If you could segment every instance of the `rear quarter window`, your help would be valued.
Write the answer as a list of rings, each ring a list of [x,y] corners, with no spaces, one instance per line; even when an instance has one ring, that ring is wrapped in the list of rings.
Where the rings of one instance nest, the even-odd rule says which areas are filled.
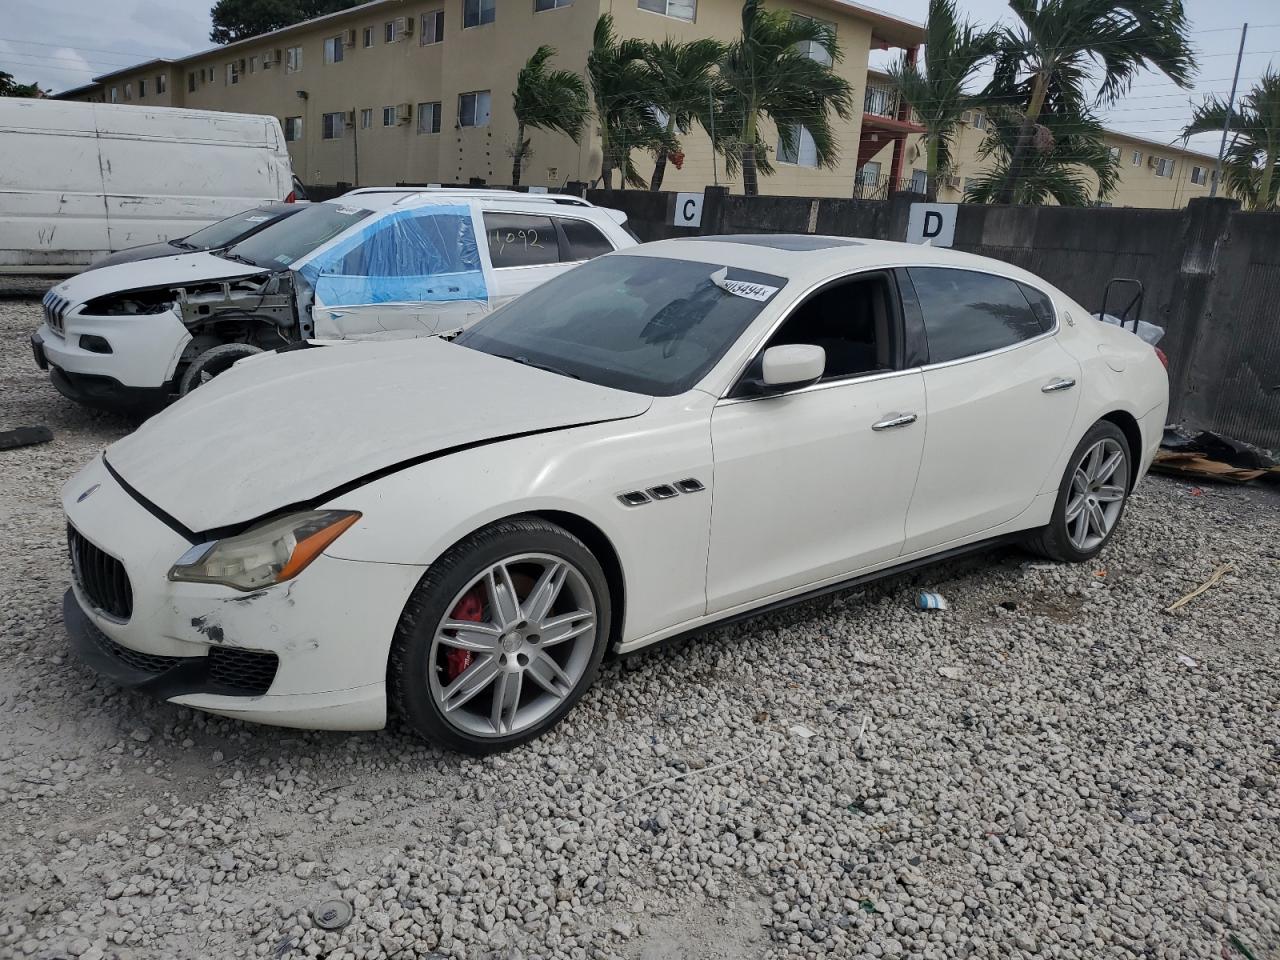
[[[1049,332],[1054,328],[1056,315],[1052,300],[1044,293],[1032,287],[1019,283],[1019,288],[1026,298],[1043,332]]]
[[[613,245],[596,226],[584,220],[565,218],[558,218],[557,221],[563,233],[567,248],[563,252],[562,260],[573,262],[590,259],[613,251]]]
[[[976,271],[939,268],[913,268],[907,270],[922,312],[931,363],[940,363],[972,356],[1012,345],[1039,335],[1045,330],[1019,284],[1009,279]]]

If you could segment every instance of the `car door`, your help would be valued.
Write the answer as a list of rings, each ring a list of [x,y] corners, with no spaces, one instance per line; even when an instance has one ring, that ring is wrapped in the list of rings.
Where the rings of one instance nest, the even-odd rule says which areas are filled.
[[[538,286],[567,269],[570,265],[561,261],[559,234],[551,216],[490,210],[485,210],[482,215],[493,278],[492,304],[495,308]]]
[[[919,312],[930,354],[923,375],[930,421],[916,489],[907,520],[904,554],[933,548],[992,529],[1022,513],[1049,479],[1049,473],[1067,441],[1078,403],[1080,366],[1057,341],[1053,302],[1042,292],[1008,278],[978,271],[937,267],[913,267],[901,272],[906,310]]]
[[[926,432],[923,375],[903,343],[900,307],[892,274],[879,272],[844,279],[815,292],[795,309],[761,350],[784,343],[815,342],[827,351],[827,369],[820,381],[775,395],[753,396],[741,385],[715,406],[710,424],[714,458],[713,512],[708,570],[708,613],[718,612],[847,575],[866,567],[895,559],[902,548],[905,521]]]
[[[376,338],[427,336],[464,328],[489,310],[487,285],[474,234],[474,223],[469,207],[456,205],[427,205],[386,216],[358,235],[325,252],[316,285],[314,317],[317,337]]]

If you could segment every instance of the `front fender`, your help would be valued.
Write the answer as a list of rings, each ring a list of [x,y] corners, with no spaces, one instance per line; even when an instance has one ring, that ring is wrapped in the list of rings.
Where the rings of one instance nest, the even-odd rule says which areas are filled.
[[[709,423],[713,398],[695,394],[660,401],[644,416],[482,445],[402,470],[335,499],[326,506],[361,511],[362,519],[335,542],[326,553],[344,559],[427,566],[476,529],[514,515],[552,511],[574,515],[597,527],[617,552],[627,601],[622,636],[623,642],[702,615],[705,611],[705,577],[713,481]],[[619,494],[687,479],[697,479],[704,489],[633,507],[618,501]]]

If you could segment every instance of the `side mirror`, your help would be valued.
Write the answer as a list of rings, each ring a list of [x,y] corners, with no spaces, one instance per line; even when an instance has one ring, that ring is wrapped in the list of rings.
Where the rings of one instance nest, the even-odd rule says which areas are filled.
[[[767,348],[762,357],[762,383],[765,388],[773,390],[804,385],[817,381],[824,372],[826,359],[825,350],[820,346],[805,344],[791,344]]]

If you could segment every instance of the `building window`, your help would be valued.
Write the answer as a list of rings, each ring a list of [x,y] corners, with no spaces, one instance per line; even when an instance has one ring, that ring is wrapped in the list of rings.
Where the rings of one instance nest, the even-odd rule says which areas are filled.
[[[490,91],[476,91],[459,95],[458,114],[458,124],[462,127],[485,127],[489,125],[490,117]]]
[[[396,125],[396,108],[393,106],[384,106],[382,109],[382,124],[384,127]]]
[[[384,27],[384,42],[389,43],[399,42],[403,37],[406,31],[406,21],[403,17],[395,20],[385,22]]]
[[[139,100],[146,97],[146,79],[140,79],[138,83],[139,86],[138,91]]]
[[[286,141],[292,142],[302,140],[303,118],[299,116],[286,117],[284,123],[284,132]]]
[[[1193,166],[1190,179],[1193,184],[1204,185],[1207,181],[1207,169],[1199,166]]]
[[[444,9],[427,12],[421,15],[421,26],[420,43],[424,45],[442,42],[444,38],[445,16]]]
[[[187,88],[188,92],[195,92],[196,88],[196,73],[193,71],[189,71],[187,78]]]
[[[109,95],[109,100],[111,103],[115,103],[119,102],[119,88],[114,86],[110,88]]]
[[[1157,177],[1166,178],[1172,177],[1174,171],[1175,163],[1172,159],[1166,158],[1157,158],[1155,166],[1155,173]]]
[[[973,116],[973,126],[975,129],[982,130],[987,127],[987,119],[984,113],[979,112],[975,112]]]
[[[875,187],[879,185],[881,173],[881,164],[876,161],[867,161],[857,174],[856,181],[861,185],[865,187]]]
[[[360,112],[360,127],[363,129],[368,129],[372,127],[372,119],[373,113],[372,108],[363,108]]]
[[[494,22],[496,15],[496,0],[464,0],[464,18],[463,23],[464,29]]]
[[[133,85],[131,81],[124,84],[124,98],[127,102],[133,99]]]
[[[574,0],[535,0],[534,5],[535,12],[541,12],[571,6]]]
[[[1140,166],[1142,162],[1143,156],[1142,152],[1139,150],[1133,150],[1131,157],[1131,162],[1133,166]]]
[[[696,16],[696,0],[637,0],[637,8],[671,17],[693,22]]]
[[[439,133],[441,129],[441,102],[430,102],[417,104],[418,134],[432,134]]]
[[[235,85],[239,83],[240,78],[239,61],[232,61],[226,65],[226,81],[227,85]]]
[[[1118,161],[1121,156],[1121,148],[1117,146],[1108,146],[1108,152],[1110,157]]]
[[[915,193],[927,193],[927,171],[918,169],[913,169],[910,181],[910,190]]]
[[[812,41],[806,41],[797,45],[797,51],[812,60],[828,67],[832,65],[832,60],[827,50],[819,43]],[[809,20],[829,29],[834,38],[836,28],[835,24],[817,19],[803,14],[792,14],[792,20]]]
[[[795,143],[791,149],[787,149],[780,139],[776,154],[778,162],[810,167],[818,167],[815,143],[809,131],[803,125],[796,127]]]
[[[365,27],[362,31],[362,43],[363,47],[367,48],[372,46],[374,42],[374,32],[372,27]]]
[[[344,44],[344,38],[340,36],[325,39],[323,57],[324,63],[329,64],[338,63],[343,60]]]
[[[286,53],[286,73],[292,73],[299,72],[302,67],[302,46],[288,47]]]
[[[345,115],[341,112],[324,113],[322,119],[323,124],[322,139],[338,139],[343,137],[345,125]]]

